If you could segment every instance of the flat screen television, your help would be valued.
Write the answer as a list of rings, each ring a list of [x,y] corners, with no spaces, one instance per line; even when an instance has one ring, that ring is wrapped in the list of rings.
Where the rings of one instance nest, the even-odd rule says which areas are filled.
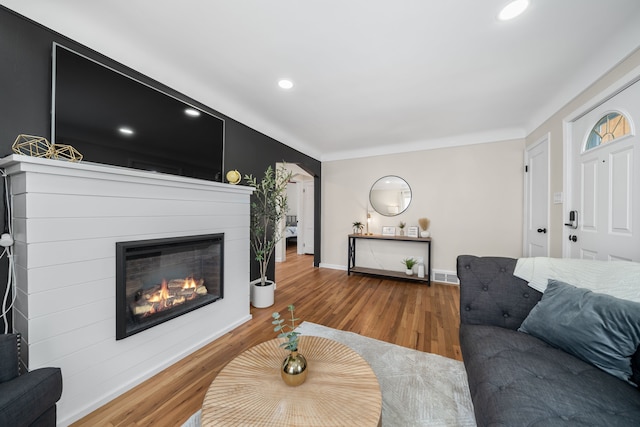
[[[86,161],[133,168],[221,182],[223,173],[225,124],[224,120],[90,58],[54,42],[52,56],[52,122],[51,139],[54,143],[71,145],[81,153]]]

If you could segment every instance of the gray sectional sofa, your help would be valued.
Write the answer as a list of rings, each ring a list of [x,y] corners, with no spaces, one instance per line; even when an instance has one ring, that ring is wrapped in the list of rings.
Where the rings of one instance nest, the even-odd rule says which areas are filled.
[[[60,369],[47,367],[20,374],[19,363],[20,335],[16,334],[0,334],[0,426],[5,427],[56,427],[56,403],[60,399],[62,391],[62,378]]]
[[[640,391],[633,383],[640,384],[640,351],[636,350],[630,361],[626,358],[630,375],[627,380],[621,379],[530,334],[520,331],[524,321],[531,323],[530,313],[544,295],[529,287],[526,281],[513,276],[517,259],[460,255],[457,260],[457,273],[460,280],[460,343],[478,426],[640,426]],[[629,327],[623,325],[623,332],[635,331],[631,338],[638,340],[637,333],[640,327],[632,320]],[[631,305],[632,317],[637,315],[636,306]],[[548,325],[555,325],[555,319],[548,319]],[[569,286],[566,290],[573,292],[577,290]],[[562,312],[556,305],[555,311]],[[580,305],[578,311],[584,311]]]

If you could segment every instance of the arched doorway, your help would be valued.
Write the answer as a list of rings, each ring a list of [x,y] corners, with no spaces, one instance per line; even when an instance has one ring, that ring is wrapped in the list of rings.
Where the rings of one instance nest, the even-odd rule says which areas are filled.
[[[275,258],[276,262],[286,262],[287,254],[304,255],[314,254],[314,191],[314,177],[297,164],[289,163],[277,163],[277,168],[283,166],[293,174],[287,187],[287,193],[289,209],[281,227],[284,229],[284,238],[277,244]]]

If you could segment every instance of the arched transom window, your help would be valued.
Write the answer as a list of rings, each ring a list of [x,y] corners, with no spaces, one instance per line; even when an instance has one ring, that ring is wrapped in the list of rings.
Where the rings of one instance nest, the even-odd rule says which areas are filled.
[[[630,127],[629,122],[625,116],[617,112],[611,112],[601,118],[592,129],[589,135],[586,143],[585,150],[589,150],[614,140],[630,133]]]

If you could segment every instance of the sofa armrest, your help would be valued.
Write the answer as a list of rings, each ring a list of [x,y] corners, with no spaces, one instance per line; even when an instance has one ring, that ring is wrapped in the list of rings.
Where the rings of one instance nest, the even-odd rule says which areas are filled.
[[[62,389],[62,377],[60,368],[40,368],[19,376],[9,381],[0,384],[0,426],[30,425],[44,413],[51,409],[61,397]]]
[[[0,383],[16,378],[19,374],[19,342],[20,338],[18,334],[0,334]]]
[[[495,257],[479,257],[468,255],[460,255],[457,259],[457,274],[460,281],[460,320],[462,324],[488,325],[504,327],[515,330],[519,327],[530,311],[541,298],[542,293],[529,287],[527,282],[512,275],[517,261],[513,258]]]

